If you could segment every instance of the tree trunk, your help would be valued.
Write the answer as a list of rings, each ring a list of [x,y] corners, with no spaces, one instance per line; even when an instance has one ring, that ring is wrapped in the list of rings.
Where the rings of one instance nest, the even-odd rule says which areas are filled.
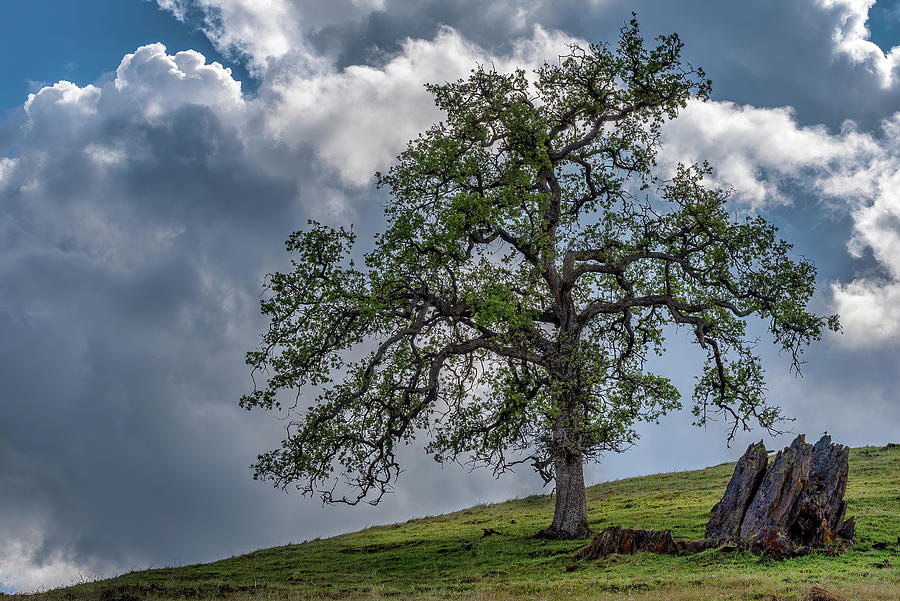
[[[586,494],[583,472],[583,458],[581,453],[561,452],[554,460],[556,494],[554,515],[551,525],[541,533],[544,537],[559,539],[583,538],[589,536],[591,532],[587,523]]]
[[[583,538],[589,536],[591,532],[587,523],[586,494],[583,471],[583,457],[580,444],[580,429],[577,417],[577,412],[570,403],[564,403],[554,426],[552,454],[554,465],[555,490],[556,494],[554,516],[550,526],[537,534],[542,538],[564,539]]]

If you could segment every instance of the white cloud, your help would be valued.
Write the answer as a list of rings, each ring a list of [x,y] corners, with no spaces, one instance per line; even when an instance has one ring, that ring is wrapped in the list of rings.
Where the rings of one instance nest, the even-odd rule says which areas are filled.
[[[105,574],[109,577],[116,566],[109,564],[86,566],[74,560],[59,549],[53,550],[48,555],[37,557],[46,551],[42,549],[44,538],[39,528],[27,528],[19,527],[16,532],[0,532],[4,544],[0,548],[0,587],[24,593],[44,590],[57,586],[96,579]]]
[[[853,235],[847,248],[856,257],[870,250],[882,271],[880,275],[862,275],[845,284],[837,282],[832,286],[835,308],[842,316],[847,344],[858,347],[887,345],[894,346],[900,345],[900,134],[900,112],[885,123],[880,153],[861,164],[859,169],[834,178],[834,187],[842,191],[855,188],[863,193],[863,198],[853,208]]]
[[[125,161],[127,157],[127,153],[124,149],[120,148],[95,144],[89,144],[85,149],[85,154],[94,161],[97,165],[110,166],[119,165]]]
[[[834,310],[840,315],[844,331],[841,341],[850,348],[878,347],[884,346],[897,347],[900,333],[900,282],[888,279],[857,278],[848,283],[834,282],[831,286],[834,303]]]
[[[6,157],[4,158],[0,158],[0,189],[2,189],[6,181],[9,177],[14,169],[17,162],[15,158],[10,158]]]
[[[900,46],[893,47],[887,54],[876,44],[869,39],[869,31],[866,24],[869,17],[869,10],[876,4],[876,0],[818,0],[819,5],[825,9],[834,10],[838,13],[839,19],[832,37],[835,47],[835,52],[847,55],[850,59],[871,69],[879,78],[882,88],[887,89],[893,88],[900,73]]]
[[[29,95],[25,107],[27,123],[18,158],[0,158],[0,190],[15,190],[20,207],[9,204],[5,231],[16,232],[16,238],[29,237],[34,245],[51,244],[82,252],[109,265],[121,265],[159,248],[158,240],[169,240],[170,225],[146,223],[140,228],[132,229],[136,211],[126,199],[116,202],[120,193],[109,190],[129,175],[126,169],[129,163],[146,166],[165,160],[160,149],[130,128],[159,124],[171,112],[186,107],[206,107],[230,127],[240,127],[247,113],[239,82],[231,78],[231,71],[218,63],[207,63],[203,55],[192,50],[169,55],[162,44],[149,44],[123,57],[114,79],[99,87],[92,85],[81,87],[63,80]],[[93,175],[85,180],[73,173],[63,196],[53,191],[60,186],[53,181],[73,166]],[[185,140],[195,135],[184,131]]]
[[[230,68],[226,68],[217,62],[207,64],[204,55],[192,50],[182,51],[172,55],[167,54],[164,44],[156,43],[140,47],[135,53],[125,55],[119,66],[111,89],[105,87],[102,101],[110,103],[117,109],[133,111],[138,106],[147,116],[154,116],[186,104],[200,104],[226,111],[242,105],[241,83],[233,78]]]
[[[832,209],[850,214],[853,221],[852,235],[847,244],[848,252],[857,258],[870,250],[881,272],[878,276],[860,275],[847,282],[832,282],[832,308],[842,316],[844,334],[838,338],[842,344],[856,347],[900,344],[900,243],[900,113],[885,121],[880,136],[860,131],[849,121],[838,133],[831,133],[821,126],[806,127],[798,124],[791,108],[759,108],[724,102],[692,102],[675,121],[667,124],[663,134],[664,149],[660,159],[664,168],[671,168],[678,161],[690,163],[706,159],[716,168],[712,183],[724,187],[734,187],[740,210],[755,213],[768,205],[790,203],[791,199],[781,192],[785,184],[799,184],[818,193],[821,201]]]
[[[88,85],[82,88],[68,81],[59,81],[51,86],[43,88],[37,92],[29,95],[24,107],[28,118],[28,123],[32,130],[31,134],[54,139],[66,139],[78,135],[88,124],[96,112],[101,90],[93,85]]]
[[[743,204],[745,210],[755,211],[766,205],[790,203],[780,190],[779,184],[811,173],[838,172],[847,161],[857,168],[861,159],[877,152],[878,145],[870,136],[858,133],[850,124],[839,135],[830,134],[824,126],[803,127],[798,124],[791,107],[761,108],[727,102],[709,102],[691,101],[679,117],[665,126],[660,160],[663,166],[670,168],[677,162],[692,163],[708,159],[716,169],[713,183],[724,188],[735,188],[735,201]]]
[[[157,0],[158,5],[183,20],[189,18],[190,8],[199,10],[202,15],[202,29],[211,42],[224,54],[241,56],[247,59],[252,72],[260,76],[272,61],[291,55],[296,63],[308,62],[311,66],[320,62],[307,47],[302,37],[302,29],[309,26],[308,14],[325,14],[336,11],[344,17],[379,9],[381,0],[347,0],[329,1],[326,8],[322,2],[316,2],[317,11],[300,11],[294,2],[287,0]]]
[[[315,53],[306,39],[307,35],[325,30],[330,26],[363,22],[370,14],[389,10],[386,0],[246,0],[155,0],[160,7],[171,12],[179,19],[196,21],[199,12],[202,29],[217,49],[225,53],[245,57],[251,72],[262,78],[273,65],[309,74],[330,70],[329,60]],[[546,5],[545,0],[516,0],[504,3],[487,3],[477,8],[482,21],[500,23],[504,35],[511,32],[527,34],[530,25],[539,22],[537,15]],[[456,57],[446,57],[455,63]],[[454,14],[451,9],[446,16]],[[435,26],[442,24],[436,20]]]
[[[67,81],[61,81],[29,95],[24,107],[32,130],[30,136],[60,139],[80,135],[94,124],[94,118],[101,112],[104,119],[117,115],[140,116],[144,118],[152,118],[186,104],[194,104],[213,107],[222,112],[230,112],[243,106],[240,82],[231,77],[231,70],[216,62],[207,65],[202,54],[192,50],[167,55],[165,45],[157,43],[140,47],[133,53],[124,56],[117,70],[115,79],[101,88],[90,84],[82,87]]]
[[[268,105],[263,112],[267,133],[287,147],[312,146],[320,158],[348,185],[364,186],[371,182],[372,174],[377,170],[386,168],[408,141],[441,117],[423,85],[427,82],[454,80],[465,76],[476,63],[494,65],[502,71],[520,67],[530,69],[559,55],[573,39],[558,32],[548,32],[537,26],[530,37],[515,43],[510,53],[503,56],[492,56],[450,28],[444,26],[433,40],[405,40],[402,52],[383,67],[351,66],[339,72],[330,72],[310,76],[282,77],[265,85],[260,94],[260,101]]]

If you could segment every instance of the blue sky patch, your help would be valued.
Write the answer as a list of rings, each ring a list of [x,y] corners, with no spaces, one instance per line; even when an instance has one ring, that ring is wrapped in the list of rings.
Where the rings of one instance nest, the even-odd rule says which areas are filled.
[[[900,45],[900,0],[879,0],[869,11],[868,27],[870,32],[870,39],[887,53],[894,47]]]
[[[148,43],[163,42],[170,55],[180,50],[193,49],[205,54],[208,62],[217,61],[232,68],[233,77],[241,80],[245,92],[253,82],[242,67],[226,60],[216,51],[202,32],[180,22],[170,13],[159,9],[155,2],[144,0],[29,0],[25,2],[5,2],[2,8],[3,16],[0,20],[0,83],[0,114],[23,105],[29,93],[60,80],[69,80],[81,86],[94,82],[105,73],[114,72],[123,56]]]

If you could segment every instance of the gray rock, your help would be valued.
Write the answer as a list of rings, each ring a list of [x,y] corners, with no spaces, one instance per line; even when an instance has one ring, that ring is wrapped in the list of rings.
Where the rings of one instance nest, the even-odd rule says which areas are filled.
[[[791,445],[777,454],[764,476],[746,512],[740,531],[740,539],[746,541],[762,536],[768,536],[771,530],[784,530],[786,533],[794,522],[797,502],[807,485],[812,459],[812,447],[805,442],[804,435],[799,435]]]
[[[751,445],[737,463],[734,473],[726,489],[725,495],[713,508],[711,516],[706,527],[706,538],[722,544],[732,543],[737,540],[746,511],[755,494],[766,471],[768,460],[765,444],[761,441]]]
[[[847,484],[849,450],[846,446],[832,444],[829,436],[823,436],[812,449],[812,463],[808,486],[802,493],[798,502],[797,514],[791,526],[791,538],[801,545],[813,547],[823,547],[837,538],[853,539],[855,529],[853,519],[844,521],[846,504],[843,499]]]
[[[823,436],[814,446],[807,443],[801,434],[787,448],[778,452],[772,461],[766,464],[766,450],[761,442],[750,446],[739,462],[723,498],[713,509],[707,527],[707,538],[721,544],[736,544],[753,552],[782,558],[810,552],[839,539],[852,543],[855,533],[854,519],[845,520],[846,505],[843,500],[847,483],[849,448],[833,444],[829,436]]]

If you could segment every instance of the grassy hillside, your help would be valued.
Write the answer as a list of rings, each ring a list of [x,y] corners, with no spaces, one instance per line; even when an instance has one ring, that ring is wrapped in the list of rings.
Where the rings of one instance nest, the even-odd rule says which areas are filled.
[[[898,600],[900,594],[900,448],[868,447],[851,451],[847,514],[857,516],[858,546],[838,556],[822,553],[780,562],[743,553],[714,550],[676,557],[645,554],[614,556],[594,562],[574,562],[572,552],[587,541],[551,542],[528,538],[550,521],[553,505],[549,496],[536,496],[366,530],[322,540],[263,550],[209,564],[134,572],[116,578],[14,599],[111,600],[164,599],[464,599],[580,599],[689,600],[710,599],[797,600],[814,583],[855,600]],[[709,510],[721,496],[734,468],[731,463],[700,470],[650,476],[600,484],[588,489],[590,527],[597,531],[611,524],[672,530],[675,538],[702,538]]]

